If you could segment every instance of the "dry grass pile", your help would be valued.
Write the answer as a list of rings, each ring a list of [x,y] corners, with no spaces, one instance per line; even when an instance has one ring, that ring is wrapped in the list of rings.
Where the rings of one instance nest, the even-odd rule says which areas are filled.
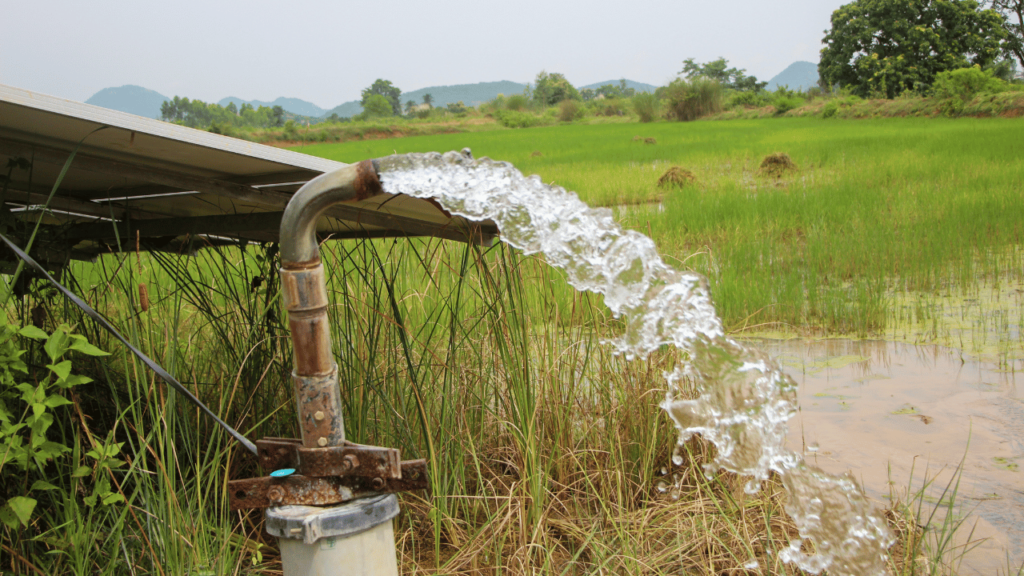
[[[695,175],[691,172],[678,166],[673,166],[663,174],[658,180],[657,186],[660,188],[681,187],[696,181]]]
[[[653,137],[649,137],[644,139],[645,144],[657,144],[657,140]]]
[[[758,175],[779,178],[789,173],[798,171],[798,168],[787,153],[773,153],[764,158],[758,170]]]

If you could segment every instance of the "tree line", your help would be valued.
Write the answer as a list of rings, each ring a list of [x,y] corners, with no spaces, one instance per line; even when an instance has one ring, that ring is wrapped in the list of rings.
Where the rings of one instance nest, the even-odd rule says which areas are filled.
[[[176,96],[161,105],[161,119],[194,128],[211,129],[216,132],[226,132],[233,128],[257,128],[278,127],[284,124],[285,112],[281,106],[268,107],[264,106],[255,107],[245,102],[238,108],[233,101],[226,106]]]

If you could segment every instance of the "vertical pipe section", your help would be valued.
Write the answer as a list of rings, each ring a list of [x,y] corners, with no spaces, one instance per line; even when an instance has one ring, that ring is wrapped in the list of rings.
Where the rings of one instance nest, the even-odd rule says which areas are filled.
[[[280,233],[282,292],[291,330],[294,355],[293,379],[303,445],[310,448],[343,445],[345,436],[336,364],[333,359],[327,308],[329,303],[324,269],[320,259],[316,231],[317,220],[327,208],[336,203],[361,200],[382,192],[374,161],[367,160],[320,176],[308,182],[292,197],[283,214]]]

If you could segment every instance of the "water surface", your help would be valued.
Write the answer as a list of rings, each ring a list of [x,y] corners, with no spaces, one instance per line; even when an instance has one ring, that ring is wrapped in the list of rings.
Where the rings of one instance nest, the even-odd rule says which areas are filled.
[[[1006,551],[1018,567],[1024,560],[1024,377],[1019,366],[981,362],[951,348],[879,341],[758,339],[753,342],[778,360],[798,385],[799,412],[790,422],[789,447],[810,462],[834,474],[851,471],[871,497],[884,504],[892,493],[903,497],[909,486],[918,491],[925,477],[935,480],[925,492],[926,508],[935,507],[962,458],[964,463],[955,507],[967,517],[966,532],[975,527],[974,539],[986,539],[965,558],[966,573],[993,574],[997,568],[1006,568]]]

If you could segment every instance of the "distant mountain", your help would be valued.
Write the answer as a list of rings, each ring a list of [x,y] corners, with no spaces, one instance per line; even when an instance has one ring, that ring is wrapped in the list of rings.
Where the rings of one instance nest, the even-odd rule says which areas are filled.
[[[360,101],[350,101],[339,105],[324,113],[324,116],[331,116],[332,114],[336,114],[342,118],[354,116],[362,112]]]
[[[161,118],[161,113],[160,109],[163,102],[169,100],[169,98],[154,91],[136,85],[127,85],[119,87],[112,87],[101,90],[89,98],[86,103],[149,118]]]
[[[653,93],[657,88],[657,86],[630,80],[626,80],[626,84],[627,88],[633,88],[637,93],[644,92]],[[595,90],[605,85],[611,84],[617,86],[618,86],[621,80],[617,79],[615,80],[609,80],[578,87],[580,89],[588,88]]]
[[[247,101],[233,96],[222,99],[217,103],[224,108],[230,103],[234,102],[238,108],[244,103],[248,103],[257,108],[261,106],[271,107],[276,106],[280,106],[286,111],[301,116],[318,117],[329,113],[327,111],[312,103],[296,98],[292,98],[280,97],[271,102],[256,100]]]
[[[421,103],[424,95],[429,93],[433,98],[433,106],[438,107],[443,107],[450,103],[455,103],[462,101],[465,105],[474,107],[494,99],[499,93],[508,96],[522,93],[527,86],[518,82],[506,81],[485,82],[473,84],[428,87],[402,94],[402,103],[412,100]]]
[[[463,102],[467,106],[477,106],[493,99],[499,94],[509,95],[522,93],[527,85],[510,81],[497,81],[472,84],[441,86],[434,86],[402,93],[401,98],[402,105],[411,100],[419,104],[423,102],[423,96],[429,93],[432,97],[432,103],[434,107],[444,107],[451,103]],[[350,117],[363,112],[359,101],[351,101],[342,104],[326,112],[325,117],[335,113],[340,117]]]
[[[771,79],[765,88],[770,91],[774,91],[780,86],[784,85],[793,90],[805,90],[818,85],[819,76],[818,73],[818,65],[814,63],[803,61],[799,61],[792,64],[783,71]]]

